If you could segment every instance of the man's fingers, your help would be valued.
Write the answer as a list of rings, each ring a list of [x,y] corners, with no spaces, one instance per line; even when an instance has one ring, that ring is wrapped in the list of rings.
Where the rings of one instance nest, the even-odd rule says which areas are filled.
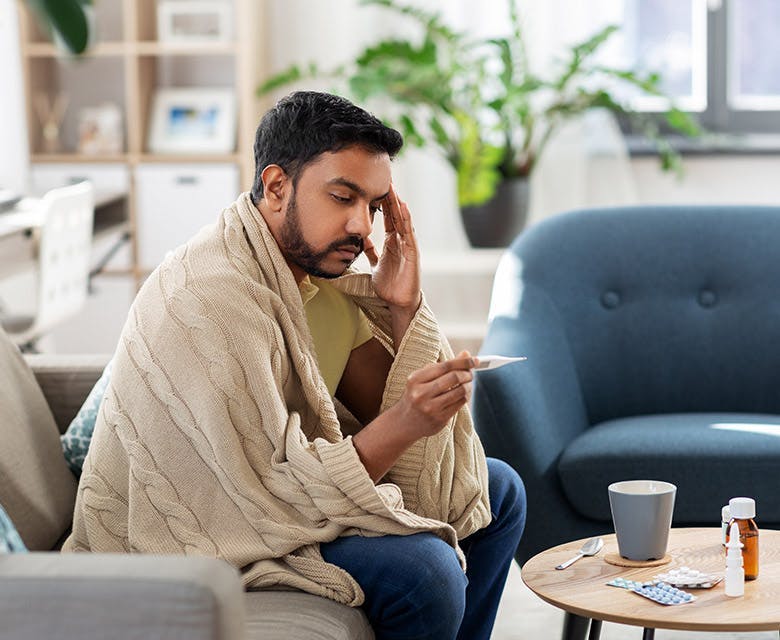
[[[436,388],[440,394],[446,393],[453,389],[469,382],[473,379],[473,373],[469,370],[454,370],[438,378],[434,382]]]
[[[472,388],[472,383],[468,382],[451,389],[443,394],[438,396],[433,400],[432,405],[439,416],[444,421],[449,420],[455,412],[470,401]]]
[[[410,211],[407,204],[401,201],[399,204],[399,212],[397,219],[396,227],[400,234],[406,238],[410,238],[414,236],[414,229],[412,223]]]
[[[426,383],[437,379],[452,371],[458,370],[469,371],[474,365],[474,359],[470,356],[460,356],[449,360],[429,365],[412,373],[409,377],[410,381],[421,383]]]
[[[396,214],[396,210],[398,206],[398,200],[391,182],[390,189],[383,203],[382,208],[385,232],[388,233],[398,230],[395,225]]]
[[[364,242],[364,246],[363,249],[366,256],[370,263],[371,267],[375,267],[378,263],[379,257],[376,251],[376,249],[372,241],[367,237]]]
[[[472,389],[472,383],[469,382],[449,391],[445,394],[436,399],[442,403],[442,411],[453,413],[462,406],[470,401]]]

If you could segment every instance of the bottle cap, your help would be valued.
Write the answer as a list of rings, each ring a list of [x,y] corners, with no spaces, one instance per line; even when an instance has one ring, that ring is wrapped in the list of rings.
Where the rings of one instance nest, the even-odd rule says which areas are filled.
[[[721,520],[722,522],[726,523],[731,519],[730,510],[730,509],[728,505],[722,507],[721,516],[722,514]]]
[[[741,519],[750,519],[755,517],[755,499],[744,497],[737,497],[731,499],[729,502],[729,508],[731,517]]]

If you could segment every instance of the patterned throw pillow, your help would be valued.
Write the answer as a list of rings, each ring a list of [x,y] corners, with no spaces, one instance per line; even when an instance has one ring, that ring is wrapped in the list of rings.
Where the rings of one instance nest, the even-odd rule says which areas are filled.
[[[77,415],[70,424],[67,430],[61,437],[61,441],[64,455],[69,466],[75,475],[80,475],[93,433],[100,405],[110,379],[112,361],[110,361],[105,368],[100,378],[92,389]]]
[[[0,554],[27,552],[27,549],[19,534],[10,519],[5,510],[0,505]]]

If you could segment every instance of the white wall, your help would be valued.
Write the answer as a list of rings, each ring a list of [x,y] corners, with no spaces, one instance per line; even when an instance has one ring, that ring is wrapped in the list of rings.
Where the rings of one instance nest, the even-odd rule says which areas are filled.
[[[0,0],[0,90],[3,96],[0,100],[0,187],[24,193],[28,186],[29,162],[26,133],[26,119],[24,105],[19,44],[17,9],[17,0]]]
[[[761,156],[720,155],[708,156],[689,156],[684,159],[685,175],[681,181],[671,174],[664,174],[659,170],[657,161],[653,158],[635,158],[632,163],[640,203],[770,204],[780,206],[780,154]]]

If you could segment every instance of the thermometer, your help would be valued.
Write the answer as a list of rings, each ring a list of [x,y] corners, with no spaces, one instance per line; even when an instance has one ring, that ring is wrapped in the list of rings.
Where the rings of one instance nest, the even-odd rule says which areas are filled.
[[[516,357],[509,357],[494,355],[487,355],[483,356],[477,356],[478,364],[472,369],[476,371],[480,371],[492,369],[516,362],[524,361],[528,358],[524,356]]]

